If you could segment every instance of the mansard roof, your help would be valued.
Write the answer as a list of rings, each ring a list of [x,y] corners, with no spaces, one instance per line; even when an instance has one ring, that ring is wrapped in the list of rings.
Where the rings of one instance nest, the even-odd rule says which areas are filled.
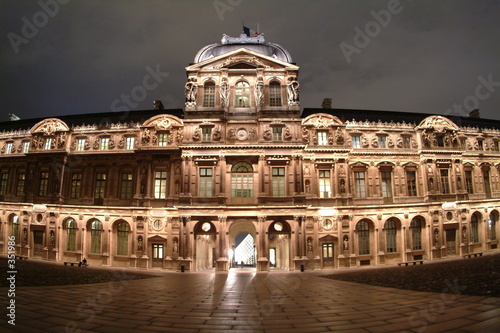
[[[167,109],[165,110],[139,110],[119,112],[111,112],[97,113],[59,116],[28,119],[24,119],[13,121],[0,122],[0,131],[21,130],[31,130],[35,125],[40,124],[50,118],[54,118],[60,120],[70,128],[74,126],[89,125],[97,124],[126,123],[134,122],[135,123],[143,123],[147,120],[157,115],[168,114],[175,116],[179,118],[183,118],[183,109]]]
[[[427,113],[418,113],[395,111],[369,110],[353,109],[335,109],[313,108],[304,108],[301,117],[304,118],[316,113],[325,113],[335,116],[343,122],[355,120],[358,121],[365,121],[376,122],[380,121],[385,122],[404,123],[413,123],[416,127],[427,118],[434,115]],[[454,115],[443,115],[439,117],[445,118],[454,124],[459,127],[466,127],[489,128],[500,129],[500,120],[495,120],[479,118],[462,117]]]

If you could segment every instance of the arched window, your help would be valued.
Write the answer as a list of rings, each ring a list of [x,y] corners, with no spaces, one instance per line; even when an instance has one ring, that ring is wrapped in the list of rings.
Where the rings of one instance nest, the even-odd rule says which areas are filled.
[[[76,221],[72,218],[70,218],[66,221],[67,237],[67,242],[66,251],[76,251],[76,239],[77,225]]]
[[[253,168],[249,163],[245,162],[239,162],[234,164],[231,170],[231,196],[234,198],[248,198],[253,197]]]
[[[490,236],[490,240],[496,240],[496,223],[497,217],[495,213],[493,211],[489,216],[489,226]]]
[[[281,87],[280,83],[276,81],[272,81],[269,85],[270,107],[271,106],[282,106],[281,91]]]
[[[14,236],[15,238],[15,242],[16,244],[21,242],[19,232],[19,217],[16,215],[12,215],[11,218],[11,236]]]
[[[369,229],[369,225],[367,221],[359,221],[357,225],[358,241],[359,255],[365,255],[370,254],[370,246]]]
[[[248,83],[244,81],[241,81],[236,84],[235,89],[235,107],[240,108],[248,108],[250,105],[250,87]]]
[[[410,227],[411,227],[412,235],[412,249],[415,250],[421,250],[422,248],[422,242],[421,238],[422,228],[420,219],[416,217],[412,219]]]
[[[215,105],[215,83],[211,81],[207,81],[204,86],[203,105],[205,107],[214,107]]]
[[[384,229],[385,229],[386,237],[386,252],[388,253],[397,252],[396,239],[397,230],[396,229],[396,221],[392,219],[390,219],[386,221]]]
[[[477,243],[479,242],[478,227],[478,218],[477,214],[473,214],[471,217],[471,228],[470,226],[471,232],[471,242],[473,243]]]
[[[91,226],[90,230],[91,236],[90,253],[94,254],[98,254],[101,253],[101,235],[103,230],[102,229],[102,224],[99,220],[95,220],[91,222]]]
[[[128,240],[130,228],[128,223],[124,221],[121,221],[117,226],[117,250],[116,254],[119,255],[124,255],[124,256],[128,255]]]

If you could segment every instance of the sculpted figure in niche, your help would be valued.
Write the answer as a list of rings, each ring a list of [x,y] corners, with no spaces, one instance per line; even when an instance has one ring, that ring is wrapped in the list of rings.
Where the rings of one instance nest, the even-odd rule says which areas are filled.
[[[348,236],[344,236],[343,241],[343,249],[344,251],[348,251],[349,247],[349,245]]]
[[[305,193],[308,194],[310,193],[310,184],[309,180],[306,180],[305,185]]]
[[[50,243],[53,247],[55,244],[55,232],[52,230],[51,229],[50,236]]]
[[[173,247],[173,253],[176,253],[174,254],[178,253],[178,241],[176,240],[174,240]]]
[[[436,247],[439,243],[439,231],[436,229],[434,232],[434,244]]]
[[[312,240],[310,239],[307,240],[307,245],[308,253],[312,253],[313,251]]]
[[[341,179],[340,182],[340,193],[342,194],[346,192],[345,180],[343,179]]]
[[[340,127],[338,127],[335,134],[336,138],[336,143],[339,145],[343,145],[345,141],[344,138],[342,131]]]
[[[143,240],[141,236],[139,236],[138,239],[137,251],[140,252],[144,251],[143,250]]]

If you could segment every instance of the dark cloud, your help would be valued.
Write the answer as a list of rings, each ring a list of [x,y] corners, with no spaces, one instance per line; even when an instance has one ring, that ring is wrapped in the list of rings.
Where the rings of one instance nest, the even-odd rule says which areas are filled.
[[[58,12],[39,28],[36,36],[26,39],[28,43],[18,45],[19,53],[15,52],[9,39],[9,32],[22,36],[23,18],[31,22],[42,9],[38,1],[3,0],[0,4],[2,27],[0,78],[0,104],[4,112],[1,121],[7,120],[7,113],[14,113],[23,118],[112,111],[112,103],[142,84],[148,69],[159,67],[163,75],[154,89],[148,89],[144,100],[134,103],[134,109],[152,109],[152,100],[161,99],[167,108],[182,108],[185,70],[199,49],[208,44],[219,42],[223,33],[236,36],[240,33],[242,20],[254,29],[259,25],[267,40],[277,43],[288,49],[300,69],[302,107],[319,107],[324,97],[333,98],[333,107],[432,113],[443,114],[455,104],[462,105],[469,96],[474,96],[482,78],[500,82],[499,1],[491,0],[400,1],[400,13],[392,15],[386,27],[382,27],[348,62],[339,45],[343,42],[355,46],[356,26],[363,31],[374,19],[373,14],[387,9],[392,0],[374,1],[262,1],[256,0],[158,1],[72,1],[58,7]],[[497,83],[488,96],[479,100],[482,118],[500,119],[500,83]],[[40,0],[47,5],[57,0]]]

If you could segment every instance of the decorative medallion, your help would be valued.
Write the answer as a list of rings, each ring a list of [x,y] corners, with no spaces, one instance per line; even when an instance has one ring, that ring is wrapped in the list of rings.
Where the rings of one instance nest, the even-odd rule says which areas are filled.
[[[236,135],[237,140],[242,141],[246,140],[248,137],[248,133],[246,129],[245,129],[242,128],[237,130]]]

